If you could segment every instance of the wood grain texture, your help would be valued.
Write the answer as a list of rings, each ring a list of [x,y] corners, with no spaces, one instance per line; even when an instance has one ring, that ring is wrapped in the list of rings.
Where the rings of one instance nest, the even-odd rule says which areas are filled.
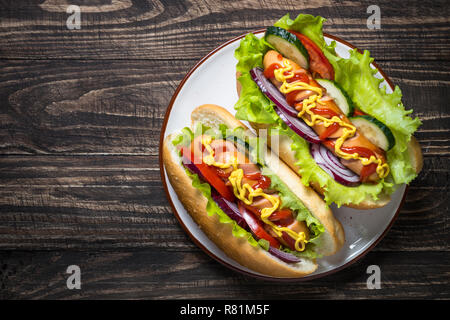
[[[186,237],[174,217],[166,199],[160,180],[157,158],[146,156],[62,156],[10,156],[1,158],[0,171],[5,172],[0,178],[0,249],[64,249],[68,248],[82,250],[99,248],[106,249],[139,247],[140,248],[192,248],[193,244]],[[448,219],[447,214],[449,207],[447,196],[449,176],[448,169],[433,169],[437,165],[425,158],[424,174],[412,183],[405,203],[399,218],[387,236],[382,249],[387,251],[448,250]],[[449,158],[437,164],[449,168]]]
[[[294,16],[300,12],[321,15],[328,18],[325,31],[347,40],[358,47],[369,49],[376,60],[446,60],[450,57],[449,22],[450,10],[445,0],[424,2],[420,0],[410,1],[378,1],[382,16],[382,29],[370,31],[366,26],[367,8],[373,1],[333,1],[322,0],[308,1],[242,1],[238,0],[176,1],[116,1],[122,5],[101,9],[111,1],[87,2],[70,0],[70,4],[81,4],[81,30],[68,30],[65,23],[69,15],[65,11],[68,2],[47,0],[38,5],[35,1],[4,1],[0,16],[1,22],[0,41],[3,45],[0,52],[0,57],[12,59],[19,58],[47,59],[51,58],[92,59],[198,59],[223,42],[244,33],[270,25],[280,17],[288,12]]]
[[[3,71],[0,75],[0,98],[3,103],[0,110],[1,128],[5,129],[0,132],[0,150],[5,154],[153,154],[157,154],[159,134],[166,108],[177,85],[188,71],[195,64],[194,60],[171,61],[135,60],[131,61],[113,60],[106,61],[86,60],[0,60],[0,67]],[[418,116],[424,121],[416,136],[422,141],[426,154],[450,155],[445,143],[448,139],[450,110],[443,107],[443,101],[449,101],[450,97],[448,76],[450,67],[439,62],[426,61],[421,63],[399,62],[384,62],[379,65],[403,91],[405,107],[416,110],[412,116]]]
[[[193,252],[160,250],[148,250],[119,251],[111,252],[69,252],[65,251],[39,252],[8,252],[0,253],[0,288],[9,290],[0,290],[0,298],[21,299],[158,299],[298,299],[306,298],[319,299],[342,299],[346,298],[377,299],[407,298],[411,299],[428,298],[449,299],[447,283],[442,282],[442,278],[448,275],[448,265],[442,258],[445,253],[439,252],[371,252],[363,260],[351,266],[345,271],[312,281],[299,283],[279,283],[250,278],[227,269],[197,250]],[[66,268],[74,263],[81,268],[81,290],[68,290],[66,286]],[[367,265],[378,264],[382,273],[380,290],[367,290]]]
[[[0,298],[29,299],[118,298],[225,298],[293,299],[302,298],[421,298],[450,299],[449,249],[450,111],[447,104],[450,99],[450,12],[446,1],[380,1],[382,27],[379,31],[366,28],[367,8],[372,2],[314,0],[310,1],[192,1],[71,0],[70,4],[81,5],[82,30],[66,29],[66,0],[0,2]],[[382,69],[402,89],[404,105],[424,122],[416,134],[424,152],[424,170],[411,185],[399,217],[387,235],[374,250],[356,264],[336,274],[307,283],[281,285],[246,277],[227,269],[202,252],[186,235],[175,218],[164,193],[160,178],[158,156],[159,135],[168,103],[179,82],[201,57],[223,42],[241,34],[270,25],[287,11],[293,16],[301,11],[327,17],[325,31],[345,39],[360,48],[369,49]],[[80,264],[83,286],[81,291],[67,291],[65,270],[69,264]],[[382,290],[366,290],[366,267],[372,264],[380,265],[382,272]]]

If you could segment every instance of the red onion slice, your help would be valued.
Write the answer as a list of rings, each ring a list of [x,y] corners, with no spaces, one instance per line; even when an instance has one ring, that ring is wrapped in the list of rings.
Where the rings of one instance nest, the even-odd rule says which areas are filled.
[[[240,226],[248,231],[249,229],[248,225],[243,217],[240,212],[237,205],[234,203],[229,201],[221,196],[215,189],[211,187],[211,194],[212,198],[225,213]],[[281,260],[288,263],[296,263],[300,261],[300,259],[293,255],[289,253],[284,252],[280,250],[270,246],[269,249],[269,253],[270,253]],[[198,175],[201,180],[205,181],[197,167],[193,164],[183,160],[183,165],[190,171]]]
[[[279,116],[286,124],[290,128],[297,134],[301,137],[305,139],[305,140],[314,144],[320,144],[321,142],[317,134],[302,120],[296,116],[294,117],[290,116],[282,111],[281,109],[275,107],[274,109]]]
[[[264,71],[260,68],[254,68],[249,72],[253,80],[258,86],[264,95],[265,94],[275,105],[275,110],[282,120],[297,134],[306,140],[312,143],[319,144],[320,140],[316,132],[304,122],[304,121],[297,117],[298,113],[294,108],[289,105],[281,92],[264,76]]]
[[[248,226],[245,220],[242,216],[236,204],[232,202],[231,202],[224,198],[213,189],[212,188],[211,193],[212,198],[225,213],[240,226],[245,229],[248,230]]]
[[[360,179],[358,175],[341,164],[338,158],[329,150],[325,146],[321,145],[315,145],[311,144],[310,149],[311,154],[314,159],[319,166],[333,178],[337,182],[347,186],[354,186],[360,184]]]
[[[289,263],[296,263],[301,261],[299,258],[294,255],[293,254],[282,251],[271,246],[269,248],[269,253],[283,261]]]
[[[202,175],[200,171],[194,164],[189,162],[184,158],[182,160],[183,165],[192,173],[197,174],[201,180],[202,179],[204,182],[205,180]]]
[[[295,117],[299,113],[293,107],[288,104],[284,96],[264,75],[264,71],[260,68],[257,67],[250,70],[250,74],[253,80],[264,94],[280,108],[290,115]]]
[[[240,226],[245,229],[249,229],[247,224],[240,213],[236,204],[231,202],[224,198],[211,186],[211,197],[226,214]],[[184,158],[182,160],[183,165],[192,173],[197,174],[202,181],[206,181],[202,175],[200,171],[194,164],[190,163]]]
[[[324,146],[321,148],[319,148],[318,152],[322,158],[325,162],[324,164],[330,168],[334,168],[336,172],[340,174],[340,175],[352,177],[356,174],[355,173],[344,166],[342,164],[336,156],[328,149]]]

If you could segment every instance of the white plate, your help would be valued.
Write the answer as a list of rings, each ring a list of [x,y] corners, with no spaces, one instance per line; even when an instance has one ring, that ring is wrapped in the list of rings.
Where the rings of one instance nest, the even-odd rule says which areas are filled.
[[[239,98],[236,91],[235,70],[237,61],[234,57],[234,53],[243,35],[227,42],[213,51],[202,59],[185,77],[175,92],[165,116],[164,123],[161,134],[161,142],[167,135],[190,125],[190,113],[198,106],[204,104],[217,104],[235,114],[234,105]],[[346,241],[342,249],[335,255],[318,260],[318,269],[312,274],[299,280],[315,278],[323,276],[344,268],[362,257],[378,243],[393,223],[398,213],[406,192],[406,186],[402,185],[392,196],[392,199],[388,205],[382,208],[370,210],[357,210],[345,207],[338,208],[332,204],[332,209],[335,216],[342,224],[345,231]],[[187,212],[179,200],[168,179],[162,164],[160,163],[162,179],[169,199],[172,205],[175,214],[183,227],[194,241],[207,253],[220,262],[233,269],[255,276],[272,279],[277,279],[260,274],[241,265],[226,256],[199,228]],[[337,41],[336,51],[341,57],[349,57],[348,49],[355,48],[348,43],[331,35],[325,35],[325,40],[329,43],[333,40]],[[386,79],[381,85],[386,85],[392,93],[392,83],[374,63],[371,67],[379,69],[377,77]],[[264,30],[258,30],[255,34],[262,36]]]

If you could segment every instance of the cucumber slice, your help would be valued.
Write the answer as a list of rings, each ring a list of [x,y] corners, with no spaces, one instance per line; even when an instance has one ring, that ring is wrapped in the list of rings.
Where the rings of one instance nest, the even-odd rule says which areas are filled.
[[[350,120],[364,135],[367,139],[377,146],[386,151],[390,150],[395,144],[395,140],[394,136],[391,131],[386,125],[374,118],[368,115],[361,115],[354,117],[350,118]]]
[[[306,49],[298,38],[293,34],[282,28],[272,26],[267,28],[265,35],[265,40],[275,48],[279,53],[295,62],[303,68],[309,70],[309,55]]]
[[[335,101],[337,105],[346,116],[348,117],[352,115],[354,111],[354,105],[352,101],[346,91],[336,82],[332,80],[324,79],[315,79],[321,86],[327,90],[328,95],[332,97]]]

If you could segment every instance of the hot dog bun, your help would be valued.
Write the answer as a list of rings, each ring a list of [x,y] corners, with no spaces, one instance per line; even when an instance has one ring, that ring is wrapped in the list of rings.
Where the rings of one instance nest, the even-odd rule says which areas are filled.
[[[260,247],[254,247],[245,239],[233,236],[231,224],[224,224],[220,222],[217,215],[209,216],[206,210],[207,199],[202,194],[199,190],[192,186],[192,180],[188,177],[180,163],[174,147],[171,142],[173,137],[169,136],[164,140],[163,153],[163,160],[166,171],[170,181],[181,202],[193,219],[200,227],[209,239],[213,241],[226,255],[240,264],[246,267],[262,274],[281,278],[292,277],[303,277],[313,272],[317,269],[317,264],[313,260],[304,259],[300,262],[296,264],[288,264],[278,259]]]
[[[278,155],[294,172],[298,173],[300,168],[295,164],[297,161],[294,151],[291,150],[292,140],[285,136],[279,136],[279,151]],[[359,203],[358,204],[350,203],[345,205],[345,206],[357,209],[363,210],[379,208],[385,206],[390,202],[391,198],[389,195],[384,195],[379,197],[379,199],[375,200],[371,198],[367,198]],[[411,163],[416,173],[420,172],[423,166],[423,158],[420,146],[414,136],[412,136],[408,146],[408,150],[411,158]],[[254,123],[250,122],[250,124],[257,132],[262,129],[266,129],[271,125]],[[323,195],[325,190],[317,183],[311,182],[311,186],[319,193]],[[240,96],[241,86],[238,80],[241,74],[237,71],[236,76],[236,88],[239,96]],[[268,142],[270,145],[270,138]]]
[[[218,216],[209,216],[206,211],[207,200],[198,189],[192,186],[192,181],[187,175],[181,164],[175,148],[171,142],[173,136],[169,136],[164,140],[163,149],[163,161],[168,177],[180,200],[193,219],[213,242],[231,258],[246,267],[262,274],[281,278],[302,277],[314,272],[317,268],[315,260],[303,259],[295,264],[283,262],[260,247],[252,247],[247,240],[233,237],[231,225],[220,223]],[[294,173],[269,150],[265,158],[268,168],[275,168],[278,176],[303,202],[313,215],[323,224],[325,231],[320,237],[320,243],[316,246],[319,248],[318,253],[325,255],[332,255],[343,246],[345,239],[343,228],[339,221],[335,219],[331,211],[319,196],[310,188],[305,187]],[[216,128],[221,124],[226,124],[229,128],[246,127],[227,111],[219,106],[208,104],[196,108],[191,116],[193,126],[199,121],[210,127]]]

